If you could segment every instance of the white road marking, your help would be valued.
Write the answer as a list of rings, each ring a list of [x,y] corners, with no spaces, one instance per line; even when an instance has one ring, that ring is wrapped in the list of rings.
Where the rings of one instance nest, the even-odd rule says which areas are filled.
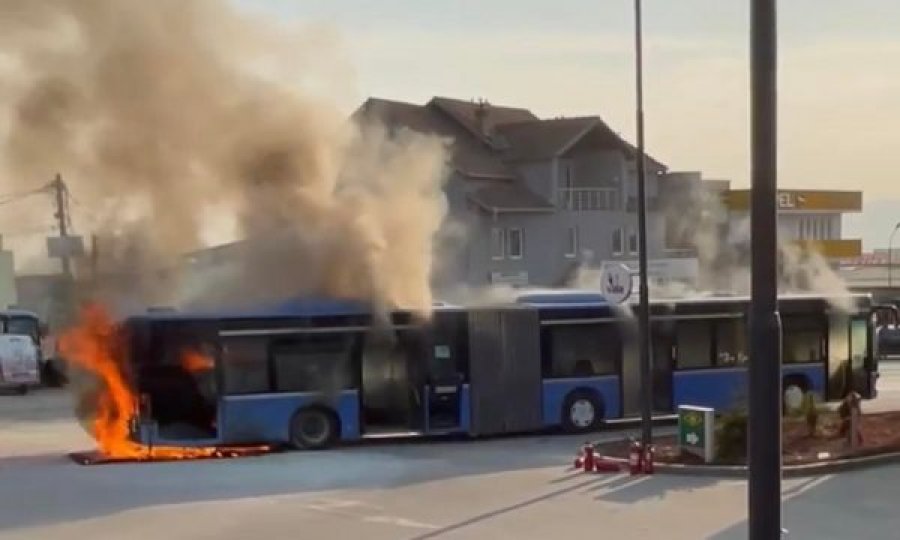
[[[384,515],[382,516],[368,516],[363,518],[363,521],[373,523],[392,525],[406,528],[410,528],[430,530],[439,529],[437,525],[430,524],[416,521],[405,518],[393,516]]]

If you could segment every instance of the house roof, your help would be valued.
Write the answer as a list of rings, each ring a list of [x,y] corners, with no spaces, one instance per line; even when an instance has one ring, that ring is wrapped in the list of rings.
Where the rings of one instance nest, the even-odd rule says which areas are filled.
[[[507,159],[520,160],[543,160],[555,157],[567,149],[598,124],[599,119],[595,117],[578,117],[572,118],[545,120],[533,120],[500,125],[497,129],[509,144],[509,149],[506,154]]]
[[[426,106],[435,108],[448,115],[461,125],[468,131],[486,143],[493,146],[494,142],[489,135],[500,125],[517,122],[534,121],[540,120],[531,111],[522,108],[498,106],[484,102],[467,101],[443,97],[434,97]]]
[[[603,147],[618,149],[633,157],[637,149],[622,138],[599,117],[595,116],[578,117],[537,120],[504,124],[497,127],[498,131],[508,143],[509,148],[506,154],[507,159],[517,161],[543,160],[562,156],[588,137],[592,137],[594,142]],[[665,170],[667,167],[649,156],[645,156],[654,167]]]
[[[554,206],[548,201],[518,182],[504,182],[480,188],[468,194],[469,199],[483,209],[490,212],[548,212],[554,210]]]
[[[499,106],[483,102],[466,101],[442,97],[435,97],[423,105],[373,98],[368,99],[354,114],[355,118],[377,119],[391,129],[400,127],[444,137],[452,141],[452,165],[461,175],[474,179],[489,179],[501,181],[494,185],[480,188],[470,194],[470,198],[482,207],[494,211],[512,211],[516,209],[549,210],[554,207],[522,184],[516,173],[516,162],[545,160],[563,156],[585,144],[620,150],[633,157],[636,149],[596,116],[591,116],[542,120],[525,108]],[[647,156],[651,169],[666,170],[665,166]]]
[[[460,106],[447,107],[447,103],[441,102],[445,108],[439,109],[429,105],[424,106],[375,98],[370,98],[354,113],[354,117],[361,118],[377,119],[387,126],[392,127],[402,126],[415,131],[446,137],[452,140],[452,164],[461,174],[472,177],[497,178],[514,178],[515,174],[496,151],[479,139],[473,138],[469,132],[469,128],[459,122],[455,116],[448,116],[447,110],[453,110],[455,114],[465,118],[464,108]]]

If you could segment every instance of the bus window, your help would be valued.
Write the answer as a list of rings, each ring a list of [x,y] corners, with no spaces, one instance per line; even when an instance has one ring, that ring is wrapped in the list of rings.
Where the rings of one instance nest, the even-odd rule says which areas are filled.
[[[452,354],[452,347],[449,345],[435,345],[433,352],[429,360],[429,378],[431,383],[440,382],[457,382],[461,375],[458,369],[456,361]]]
[[[676,327],[676,369],[698,369],[712,367],[712,350],[711,327],[709,321],[679,321]]]
[[[222,356],[224,388],[226,394],[243,394],[268,392],[270,389],[266,338],[235,338],[225,341],[222,348]]]
[[[339,391],[350,386],[352,381],[350,374],[350,343],[346,336],[332,335],[309,335],[302,338],[277,342],[272,345],[272,355],[275,374],[275,390],[282,392],[320,392]]]
[[[617,374],[621,357],[621,342],[618,330],[614,324],[597,324],[595,325],[561,326],[550,328],[550,361],[548,377],[553,378],[584,377],[612,375]]]
[[[826,327],[822,318],[816,317],[807,317],[795,315],[785,315],[782,319],[783,363],[787,364],[794,363],[816,363],[825,361],[825,355]]]
[[[744,365],[747,361],[748,357],[747,352],[746,327],[742,319],[730,319],[715,322],[716,342],[716,365],[720,367],[739,366]]]
[[[868,325],[866,320],[862,319],[852,319],[850,327],[850,338],[851,368],[853,371],[860,370],[865,367],[865,361],[868,350]]]

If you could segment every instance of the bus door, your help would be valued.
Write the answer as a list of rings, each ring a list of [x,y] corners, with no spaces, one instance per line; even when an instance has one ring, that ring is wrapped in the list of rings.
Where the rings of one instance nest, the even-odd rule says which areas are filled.
[[[652,370],[653,406],[654,412],[671,412],[673,408],[673,398],[672,391],[675,342],[674,321],[666,320],[652,325],[651,340],[651,352]]]
[[[466,318],[463,312],[435,313],[434,325],[428,351],[424,352],[428,363],[423,390],[425,398],[425,432],[453,431],[461,426],[461,414],[463,386],[465,379],[465,361],[467,349],[466,328]]]
[[[420,387],[422,377],[421,370],[417,364],[421,357],[413,336],[408,331],[389,329],[374,329],[365,335],[361,361],[361,387],[362,429],[367,436],[405,433],[421,429],[421,414],[423,399]]]
[[[877,366],[873,351],[874,332],[872,330],[869,317],[858,316],[850,319],[850,380],[854,391],[864,398],[874,398],[877,374]]]

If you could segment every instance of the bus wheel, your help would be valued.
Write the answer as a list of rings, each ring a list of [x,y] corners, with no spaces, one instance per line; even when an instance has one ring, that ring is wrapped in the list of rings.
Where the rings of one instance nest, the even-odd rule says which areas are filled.
[[[562,425],[567,432],[580,433],[595,431],[600,427],[603,416],[603,408],[595,392],[581,389],[572,392],[568,395],[563,405],[562,416]]]
[[[16,387],[15,391],[17,395],[23,396],[27,394],[29,390],[28,386],[23,384]]]
[[[802,408],[804,399],[808,386],[804,378],[788,378],[782,383],[783,395],[782,397],[784,412],[788,414],[794,413],[798,411]]]
[[[338,422],[336,416],[329,411],[319,408],[309,408],[300,410],[293,416],[290,426],[290,444],[296,449],[321,449],[332,445],[338,436]]]

